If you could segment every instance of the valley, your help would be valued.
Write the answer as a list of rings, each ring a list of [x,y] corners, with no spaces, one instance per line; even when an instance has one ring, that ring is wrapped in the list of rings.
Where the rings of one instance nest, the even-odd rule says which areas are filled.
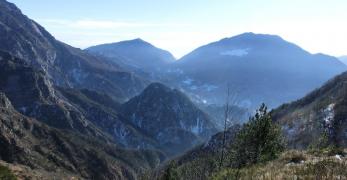
[[[262,34],[247,32],[203,45],[180,58],[176,58],[169,52],[139,38],[135,39],[97,45],[82,49],[71,46],[57,39],[41,25],[23,13],[16,5],[5,0],[0,0],[0,179],[96,179],[104,180],[113,179],[254,179],[318,178],[327,179],[345,179],[347,175],[344,170],[346,166],[347,128],[347,67],[343,59],[320,53],[312,53],[278,35]]]

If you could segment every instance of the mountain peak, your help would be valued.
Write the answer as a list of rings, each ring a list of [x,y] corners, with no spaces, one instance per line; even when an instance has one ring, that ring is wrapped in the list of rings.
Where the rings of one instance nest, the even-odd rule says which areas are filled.
[[[111,44],[116,45],[123,44],[136,45],[142,45],[147,46],[154,47],[153,45],[146,41],[140,38],[135,38],[137,39],[125,40],[114,43]]]
[[[247,32],[238,35],[227,38],[222,39],[220,42],[227,41],[260,41],[267,42],[272,41],[281,42],[285,41],[284,39],[277,35],[267,34],[259,34],[251,32]]]
[[[152,83],[143,91],[148,91],[152,92],[155,91],[168,92],[172,90],[173,89],[171,89],[168,87],[160,83],[156,82]]]
[[[152,83],[139,95],[135,97],[122,106],[124,115],[130,119],[132,124],[141,128],[144,132],[158,141],[162,145],[167,145],[168,149],[166,151],[170,153],[181,152],[198,143],[207,138],[217,130],[207,115],[199,109],[182,93],[175,89],[171,89],[160,83]]]
[[[114,43],[97,45],[86,49],[89,53],[97,55],[101,55],[110,59],[118,64],[122,65],[124,69],[130,69],[131,71],[135,69],[139,69],[139,70],[151,73],[154,71],[161,71],[163,67],[170,63],[175,61],[175,59],[171,53],[165,50],[156,47],[140,38],[135,39],[122,41]]]

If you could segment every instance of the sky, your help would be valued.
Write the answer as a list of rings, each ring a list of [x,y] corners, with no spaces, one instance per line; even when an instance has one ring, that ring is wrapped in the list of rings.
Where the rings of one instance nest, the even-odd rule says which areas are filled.
[[[94,45],[138,38],[145,40],[160,48],[170,51],[175,57],[179,58],[200,46],[227,37],[231,37],[245,32],[249,32],[278,35],[286,40],[297,44],[312,53],[323,53],[335,56],[347,55],[347,0],[214,0],[93,0],[61,0],[57,1],[39,0],[8,0],[14,3],[28,16],[43,26],[59,40],[82,49]]]

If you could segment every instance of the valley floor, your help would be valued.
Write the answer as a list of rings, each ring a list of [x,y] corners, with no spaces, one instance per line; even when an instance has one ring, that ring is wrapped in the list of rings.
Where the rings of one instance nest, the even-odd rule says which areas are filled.
[[[335,179],[347,179],[347,157],[342,155],[335,154],[327,151],[313,152],[301,151],[297,151],[291,150],[283,153],[278,159],[269,162],[265,164],[259,164],[237,170],[238,169],[225,169],[217,173],[215,173],[211,179],[216,180],[243,179],[257,179],[261,180],[284,179],[324,179],[328,180]]]

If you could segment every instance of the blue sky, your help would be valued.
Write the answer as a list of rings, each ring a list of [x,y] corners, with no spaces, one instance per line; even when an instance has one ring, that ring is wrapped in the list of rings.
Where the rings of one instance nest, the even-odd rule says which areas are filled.
[[[76,47],[85,48],[93,45],[137,38],[141,38],[159,47],[171,51],[176,57],[180,57],[200,46],[223,38],[230,37],[245,32],[276,34],[287,40],[295,43],[313,53],[321,52],[336,56],[347,54],[347,0],[341,0],[220,0],[97,0],[61,0],[57,1],[37,0],[9,0],[17,5],[27,15],[42,25],[58,39]]]

